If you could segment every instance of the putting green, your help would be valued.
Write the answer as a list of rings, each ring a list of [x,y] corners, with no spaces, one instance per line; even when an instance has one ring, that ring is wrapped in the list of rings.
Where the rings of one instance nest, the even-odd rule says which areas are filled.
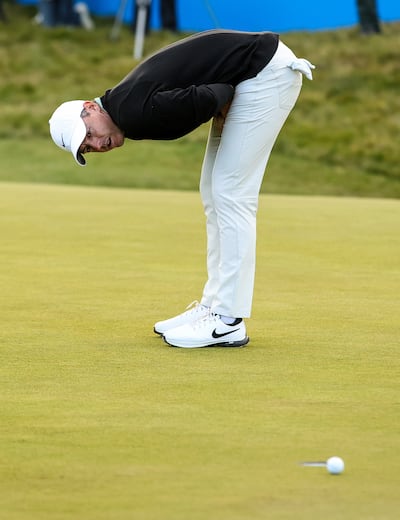
[[[1,405],[0,418],[0,517],[9,520],[202,520],[297,519],[398,519],[399,418],[400,201],[309,197],[261,196],[258,228],[258,264],[253,316],[247,323],[251,342],[245,349],[207,349],[187,350],[170,348],[151,332],[153,323],[181,311],[184,306],[200,296],[205,277],[205,237],[202,211],[198,193],[121,190],[3,183],[0,198]],[[342,476],[330,476],[324,468],[301,468],[299,461],[326,459],[334,454],[343,457],[347,466]]]

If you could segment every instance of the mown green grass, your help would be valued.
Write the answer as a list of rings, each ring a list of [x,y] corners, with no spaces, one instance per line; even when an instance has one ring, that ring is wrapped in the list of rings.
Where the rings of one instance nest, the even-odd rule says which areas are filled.
[[[197,189],[199,171],[207,133],[207,125],[185,138],[169,143],[151,142],[131,143],[107,156],[90,160],[87,173],[76,168],[70,158],[55,148],[48,135],[48,118],[62,101],[75,98],[93,98],[114,85],[135,65],[132,55],[134,37],[128,27],[123,27],[118,41],[110,41],[112,19],[98,19],[95,32],[67,29],[48,30],[33,25],[31,19],[35,10],[7,5],[10,21],[0,32],[0,94],[2,101],[2,122],[0,130],[1,180],[69,183],[168,189]],[[263,192],[394,197],[400,197],[400,151],[397,137],[400,130],[400,112],[398,52],[400,45],[399,23],[384,24],[382,36],[361,37],[356,27],[342,30],[283,34],[282,38],[298,55],[307,57],[317,65],[314,82],[305,81],[299,101],[276,144],[263,187]],[[178,37],[162,32],[154,32],[146,40],[145,54],[149,54]]]
[[[3,183],[0,196],[2,246],[0,250],[0,300],[2,323],[0,331],[2,403],[0,409],[0,515],[8,520],[131,520],[208,520],[288,519],[395,520],[398,516],[398,413],[399,372],[398,349],[399,284],[399,202],[391,200],[262,195],[260,203],[258,239],[258,265],[253,318],[248,321],[249,347],[235,350],[201,349],[189,351],[167,347],[152,331],[153,323],[176,312],[200,294],[205,275],[203,219],[198,194],[169,191],[128,190]],[[333,455],[343,456],[347,466],[343,476],[329,476],[323,468],[300,468],[298,461],[323,459]]]

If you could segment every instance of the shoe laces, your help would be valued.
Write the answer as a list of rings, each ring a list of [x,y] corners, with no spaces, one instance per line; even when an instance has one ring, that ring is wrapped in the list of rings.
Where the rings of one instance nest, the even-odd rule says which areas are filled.
[[[213,313],[209,307],[207,310],[207,314],[198,320],[193,323],[193,325],[192,325],[194,329],[199,329],[204,328],[210,326],[211,323],[217,324],[217,323],[220,319],[220,315]]]
[[[206,307],[201,304],[200,303],[199,301],[195,300],[189,304],[186,308],[185,312],[186,312],[190,314],[194,314],[195,313],[203,307],[206,308]]]

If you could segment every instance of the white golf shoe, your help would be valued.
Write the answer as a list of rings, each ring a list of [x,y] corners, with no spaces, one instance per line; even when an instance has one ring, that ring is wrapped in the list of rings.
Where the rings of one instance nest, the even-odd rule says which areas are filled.
[[[169,330],[187,324],[193,323],[207,315],[209,312],[209,308],[202,305],[197,301],[194,301],[187,307],[185,312],[174,317],[166,320],[157,322],[154,326],[154,332],[161,335],[165,334]]]
[[[227,325],[221,320],[219,315],[208,312],[206,316],[196,322],[183,325],[179,327],[168,330],[163,337],[165,342],[174,347],[189,348],[216,347],[241,347],[245,345],[249,342],[249,338],[246,334],[246,330],[245,325],[242,319],[237,319],[234,323]]]

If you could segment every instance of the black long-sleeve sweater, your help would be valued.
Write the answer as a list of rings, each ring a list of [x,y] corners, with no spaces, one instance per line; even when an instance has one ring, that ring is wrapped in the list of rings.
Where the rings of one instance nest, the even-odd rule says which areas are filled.
[[[131,71],[119,84],[109,90],[100,98],[104,108],[116,124],[125,134],[126,139],[157,139],[166,140],[178,138],[190,132],[213,117],[232,99],[235,87],[238,83],[255,76],[269,63],[276,51],[280,36],[271,32],[254,33],[222,30],[212,30],[203,32],[179,41],[165,48],[148,58]]]

